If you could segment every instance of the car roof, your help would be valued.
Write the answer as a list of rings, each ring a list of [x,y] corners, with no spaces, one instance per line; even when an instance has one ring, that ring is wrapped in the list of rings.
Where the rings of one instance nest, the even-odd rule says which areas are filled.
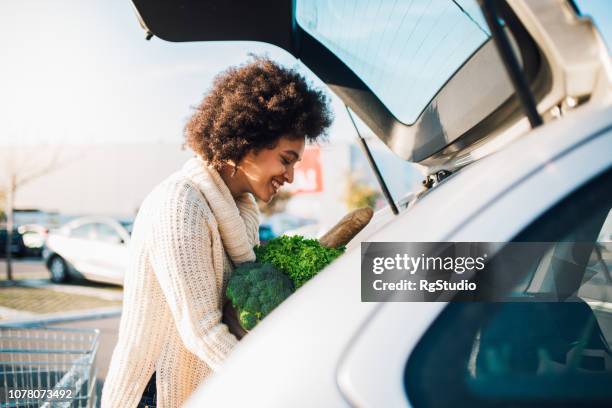
[[[110,217],[102,216],[85,216],[83,217],[75,218],[66,223],[62,228],[74,228],[86,224],[100,223],[105,224],[111,225],[117,227],[123,228],[120,222]]]

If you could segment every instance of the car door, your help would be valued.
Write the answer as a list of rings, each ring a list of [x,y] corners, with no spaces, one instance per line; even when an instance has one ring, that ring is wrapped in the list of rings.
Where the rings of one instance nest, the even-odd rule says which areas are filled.
[[[117,227],[108,223],[97,222],[92,225],[95,231],[95,237],[92,243],[92,266],[89,278],[106,282],[121,284],[122,283],[128,259],[127,238],[121,234]]]
[[[71,264],[80,273],[85,274],[93,268],[95,264],[95,231],[93,223],[88,222],[74,225],[62,234],[54,234],[52,249]]]

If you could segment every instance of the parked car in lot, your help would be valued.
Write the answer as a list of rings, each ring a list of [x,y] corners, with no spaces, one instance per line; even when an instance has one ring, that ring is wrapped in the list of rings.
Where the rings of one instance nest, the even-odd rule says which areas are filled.
[[[260,243],[262,243],[263,244],[272,239],[276,236],[273,231],[272,227],[266,224],[263,224],[259,226],[259,228],[258,232]]]
[[[220,371],[192,396],[186,406],[312,407],[485,406],[612,406],[612,352],[611,251],[598,237],[604,237],[612,202],[612,70],[609,52],[592,22],[571,1],[553,0],[494,2],[487,2],[484,16],[475,1],[424,0],[381,2],[272,1],[254,9],[248,1],[239,3],[184,1],[179,6],[166,2],[133,0],[142,24],[150,34],[172,41],[252,40],[269,42],[292,53],[324,81],[379,140],[403,160],[418,163],[428,169],[422,193],[387,191],[385,180],[398,175],[380,173],[375,158],[367,156],[390,205],[376,212],[370,224],[350,242],[345,253],[290,297],[241,340]],[[362,301],[360,244],[366,242],[495,242],[500,252],[514,241],[550,243],[540,257],[516,271],[499,290],[527,299],[547,295],[552,288],[575,294],[570,303],[491,303]],[[592,252],[567,261],[555,241],[591,243]],[[371,140],[360,136],[358,140],[367,153]]]
[[[14,228],[11,239],[10,250],[12,255],[18,257],[25,256],[27,252],[27,247],[25,246],[22,234],[19,232],[17,228]],[[8,230],[4,227],[0,227],[0,256],[6,256],[7,250]]]
[[[27,224],[23,225],[20,225],[17,229],[19,233],[22,237],[25,248],[25,253],[29,256],[33,256],[38,257],[42,256],[42,253],[48,232],[47,228],[43,226],[35,224]]]
[[[127,221],[120,222],[106,217],[84,217],[75,219],[58,229],[49,233],[43,253],[44,262],[50,272],[52,281],[57,282],[64,282],[72,277],[83,277],[90,280],[122,285],[124,275],[128,260],[128,245],[130,240],[131,222]]]

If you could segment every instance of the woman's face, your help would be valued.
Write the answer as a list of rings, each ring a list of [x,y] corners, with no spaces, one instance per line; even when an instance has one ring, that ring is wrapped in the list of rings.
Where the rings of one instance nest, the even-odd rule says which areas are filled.
[[[285,182],[292,183],[294,178],[294,167],[296,163],[302,159],[305,146],[305,137],[293,138],[281,137],[275,147],[271,149],[263,149],[257,152],[249,152],[241,161],[238,168],[242,172],[249,191],[256,197],[265,202],[269,202]]]

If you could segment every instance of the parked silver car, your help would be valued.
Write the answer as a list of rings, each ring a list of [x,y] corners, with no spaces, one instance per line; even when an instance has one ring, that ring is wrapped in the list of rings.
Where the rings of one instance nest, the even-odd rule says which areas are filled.
[[[91,280],[122,285],[124,275],[128,260],[128,245],[130,240],[131,222],[127,221],[120,222],[106,217],[83,217],[71,221],[57,230],[49,232],[43,252],[44,261],[50,272],[52,281],[57,282],[64,282],[72,276],[85,278]]]

